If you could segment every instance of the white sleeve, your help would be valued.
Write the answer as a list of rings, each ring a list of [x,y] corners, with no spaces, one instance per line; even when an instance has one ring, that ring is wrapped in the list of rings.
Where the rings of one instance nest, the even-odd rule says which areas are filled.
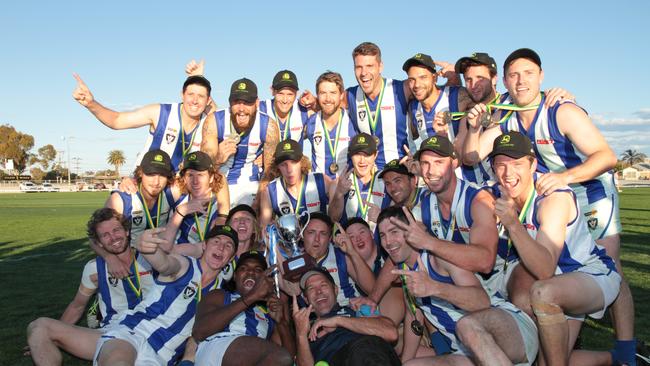
[[[96,259],[91,259],[93,260],[88,261],[85,266],[83,272],[81,280],[81,284],[85,287],[92,290],[96,290],[98,286],[97,287],[97,283],[92,280],[93,275],[97,278],[97,268]]]

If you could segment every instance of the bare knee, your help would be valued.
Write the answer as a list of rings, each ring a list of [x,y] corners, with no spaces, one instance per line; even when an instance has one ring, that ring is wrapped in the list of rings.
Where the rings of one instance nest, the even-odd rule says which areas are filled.
[[[477,337],[477,333],[484,329],[483,328],[479,321],[472,315],[466,315],[459,320],[456,325],[456,334],[460,339],[462,343],[469,346],[474,343]]]
[[[48,325],[52,319],[43,317],[41,317],[31,322],[30,322],[27,328],[27,337],[28,341],[35,337],[40,337],[48,333]]]
[[[540,280],[535,282],[531,287],[530,292],[530,303],[537,303],[558,304],[560,300],[557,298],[556,293],[554,286],[547,281]]]

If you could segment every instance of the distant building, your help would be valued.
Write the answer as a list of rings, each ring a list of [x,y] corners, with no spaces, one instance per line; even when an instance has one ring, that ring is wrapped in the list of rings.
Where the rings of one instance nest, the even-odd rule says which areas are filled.
[[[645,162],[643,163],[638,163],[626,168],[622,170],[622,179],[627,180],[650,180],[650,163]]]

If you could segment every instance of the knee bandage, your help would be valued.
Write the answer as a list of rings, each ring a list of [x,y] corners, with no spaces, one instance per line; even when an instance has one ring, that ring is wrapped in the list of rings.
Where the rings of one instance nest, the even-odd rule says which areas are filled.
[[[531,304],[533,311],[537,318],[537,321],[540,326],[547,325],[553,325],[562,323],[566,321],[566,318],[560,306],[553,304],[539,302]]]

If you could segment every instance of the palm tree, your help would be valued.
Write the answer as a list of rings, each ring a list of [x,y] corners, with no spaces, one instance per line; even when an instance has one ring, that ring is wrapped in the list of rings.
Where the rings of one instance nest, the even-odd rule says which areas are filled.
[[[110,150],[107,160],[107,162],[115,167],[116,174],[118,177],[120,176],[119,171],[120,166],[124,165],[126,161],[123,151],[119,150],[112,150],[111,152]]]
[[[646,154],[639,152],[636,150],[629,149],[624,151],[625,152],[620,155],[621,162],[622,161],[629,166],[631,166],[637,163],[643,162],[647,157]]]

